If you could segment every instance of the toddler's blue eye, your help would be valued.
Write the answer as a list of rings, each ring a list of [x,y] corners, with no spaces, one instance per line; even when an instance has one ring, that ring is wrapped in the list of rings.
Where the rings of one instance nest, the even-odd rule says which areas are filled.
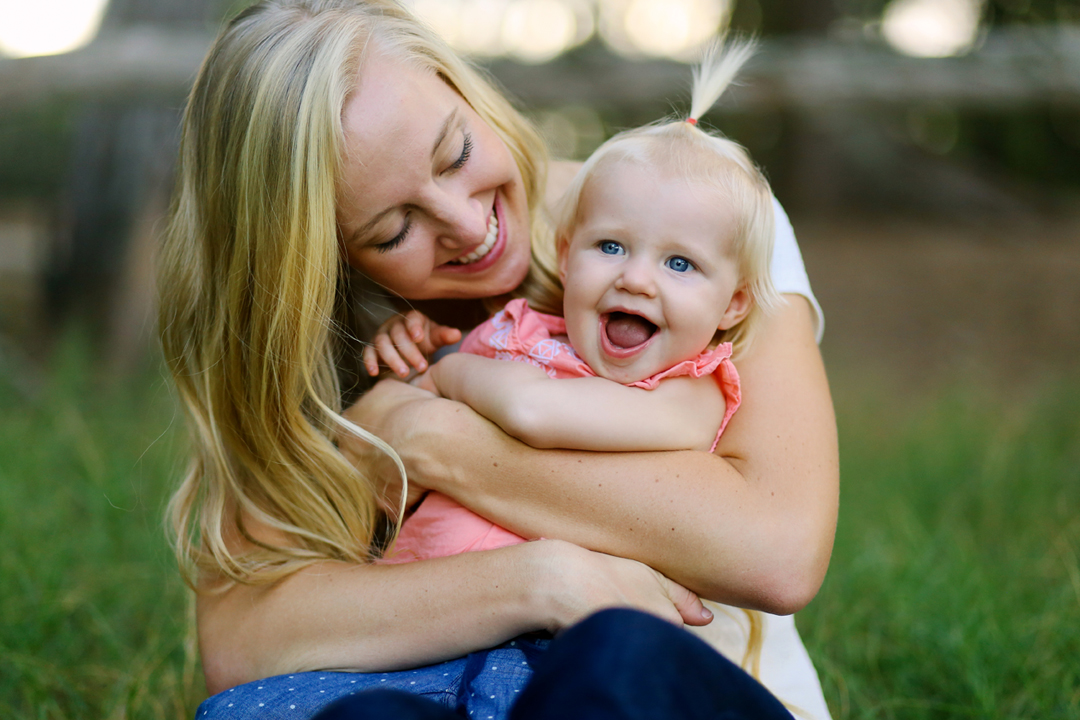
[[[604,241],[600,243],[599,248],[603,254],[616,255],[622,253],[622,247],[620,243],[613,241]]]
[[[677,272],[681,273],[689,271],[694,266],[687,259],[680,257],[671,257],[666,263],[667,267]]]

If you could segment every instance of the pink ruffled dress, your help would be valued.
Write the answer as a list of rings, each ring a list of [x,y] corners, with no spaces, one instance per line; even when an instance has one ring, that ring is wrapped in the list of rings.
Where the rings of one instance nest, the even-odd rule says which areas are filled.
[[[529,363],[544,370],[551,378],[560,379],[597,376],[568,343],[557,338],[566,334],[565,319],[533,311],[523,299],[515,299],[468,335],[461,345],[461,351],[502,360]],[[527,540],[477,515],[441,493],[430,492],[416,510],[403,524],[393,549],[381,562],[394,564],[508,546]],[[741,401],[738,373],[731,361],[732,347],[730,343],[723,343],[714,348],[648,378],[627,385],[652,390],[665,378],[688,376],[696,378],[712,375],[717,381],[726,400],[726,409],[713,444],[713,449]]]

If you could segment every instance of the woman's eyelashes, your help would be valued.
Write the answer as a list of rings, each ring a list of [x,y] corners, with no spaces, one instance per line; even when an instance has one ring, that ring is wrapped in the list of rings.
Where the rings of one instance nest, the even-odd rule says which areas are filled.
[[[459,169],[467,163],[472,153],[473,145],[472,135],[467,132],[463,132],[463,145],[461,153],[457,159],[448,167],[448,171],[454,171]]]
[[[411,215],[406,215],[403,227],[399,233],[388,241],[375,245],[374,248],[378,253],[385,253],[399,246],[406,238],[411,226]]]
[[[406,215],[405,222],[400,232],[388,241],[374,245],[374,249],[380,253],[384,253],[392,250],[400,245],[406,238],[409,232],[411,225],[411,215]],[[446,172],[451,172],[459,169],[467,163],[471,156],[474,145],[472,136],[469,132],[464,132],[462,150],[458,158],[447,168]]]

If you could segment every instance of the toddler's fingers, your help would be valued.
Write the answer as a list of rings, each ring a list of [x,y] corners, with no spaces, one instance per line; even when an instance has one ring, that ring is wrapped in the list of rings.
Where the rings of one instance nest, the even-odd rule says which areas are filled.
[[[362,352],[362,360],[365,368],[370,376],[375,377],[379,374],[378,354],[374,346],[369,344],[365,346]]]
[[[409,335],[415,344],[423,341],[425,334],[424,329],[426,318],[421,312],[414,310],[410,310],[404,317],[404,321]]]
[[[404,323],[397,323],[390,328],[390,337],[398,352],[411,366],[422,372],[427,369],[427,362],[424,355],[410,336],[410,332]]]
[[[376,336],[374,345],[380,359],[394,372],[402,378],[406,377],[409,373],[409,367],[401,357],[396,348],[389,335],[381,333]]]
[[[438,331],[438,337],[440,341],[440,346],[450,345],[461,340],[462,334],[459,329],[445,326],[439,326]]]

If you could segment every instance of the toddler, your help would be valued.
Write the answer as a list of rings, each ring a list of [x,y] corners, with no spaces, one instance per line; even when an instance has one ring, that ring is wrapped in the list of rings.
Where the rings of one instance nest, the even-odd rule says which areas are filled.
[[[780,301],[768,275],[774,233],[772,195],[766,180],[738,144],[697,127],[697,119],[714,104],[752,51],[744,42],[722,51],[712,46],[695,75],[691,112],[688,119],[652,125],[621,133],[603,144],[586,162],[562,200],[556,232],[560,279],[564,288],[563,318],[535,312],[521,298],[513,301],[466,337],[460,352],[445,357],[413,382],[450,399],[462,401],[532,447],[601,451],[712,450],[740,402],[739,377],[731,360],[749,345],[759,316]],[[386,562],[402,562],[506,546],[525,539],[480,517],[440,493],[430,493],[403,525]]]

